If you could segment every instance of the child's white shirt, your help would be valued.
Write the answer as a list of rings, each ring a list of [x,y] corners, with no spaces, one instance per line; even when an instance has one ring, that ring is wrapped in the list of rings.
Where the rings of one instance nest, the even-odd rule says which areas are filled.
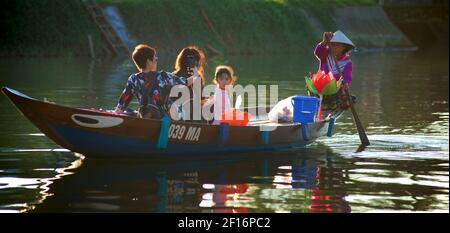
[[[222,114],[226,112],[230,112],[232,109],[228,91],[227,90],[223,90],[218,87],[215,88],[214,97],[214,123],[218,123],[218,121],[222,119]]]

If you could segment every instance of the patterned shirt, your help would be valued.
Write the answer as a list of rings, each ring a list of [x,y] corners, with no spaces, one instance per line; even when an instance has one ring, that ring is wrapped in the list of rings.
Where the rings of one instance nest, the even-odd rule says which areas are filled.
[[[158,72],[151,72],[147,73],[141,72],[133,74],[129,77],[126,86],[121,95],[116,109],[120,111],[124,112],[134,96],[136,97],[140,106],[153,105],[159,108],[162,113],[167,113],[170,107],[173,102],[169,96],[171,88],[177,85],[187,85],[187,79],[183,77],[179,77],[167,72],[162,71]]]

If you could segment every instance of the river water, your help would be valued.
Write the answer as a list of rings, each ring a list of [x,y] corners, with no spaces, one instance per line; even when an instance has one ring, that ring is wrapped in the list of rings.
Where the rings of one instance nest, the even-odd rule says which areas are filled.
[[[141,159],[99,160],[76,154],[61,148],[46,137],[16,110],[3,94],[0,98],[0,212],[233,212],[449,212],[449,78],[448,53],[422,52],[353,53],[352,58],[354,65],[353,94],[358,96],[357,110],[366,128],[372,145],[362,152],[355,153],[359,140],[349,111],[337,121],[333,138],[322,138],[306,148],[293,151],[274,153],[259,153],[224,156],[211,155],[208,159],[159,160]],[[59,104],[77,107],[113,108],[129,74],[135,70],[130,60],[100,60],[90,61],[65,58],[0,59],[0,85],[13,88],[39,99],[47,99]],[[220,63],[231,64],[237,72],[239,84],[275,84],[279,86],[279,98],[304,94],[304,75],[317,69],[317,64],[311,54],[303,55],[277,56],[225,57],[209,59],[206,77],[212,77],[214,66]],[[171,70],[175,56],[160,56],[159,69]]]

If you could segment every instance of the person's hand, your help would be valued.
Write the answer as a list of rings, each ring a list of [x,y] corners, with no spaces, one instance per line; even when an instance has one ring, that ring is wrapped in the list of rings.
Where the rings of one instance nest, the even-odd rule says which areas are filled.
[[[116,107],[117,108],[113,111],[117,114],[122,114],[125,112],[120,109]]]
[[[205,98],[206,99],[201,99],[201,104],[202,106],[208,103],[209,101],[209,99]]]
[[[188,78],[188,84],[186,85],[190,86],[199,79],[198,73],[198,69],[196,66],[193,71],[193,75]]]
[[[187,73],[189,77],[193,75],[194,75],[194,71],[193,68],[189,67],[187,67]]]
[[[322,43],[326,45],[327,44],[329,43],[333,36],[333,33],[331,32],[324,32],[323,36],[323,40]]]
[[[349,88],[348,84],[344,84],[344,89],[347,93],[349,89]]]

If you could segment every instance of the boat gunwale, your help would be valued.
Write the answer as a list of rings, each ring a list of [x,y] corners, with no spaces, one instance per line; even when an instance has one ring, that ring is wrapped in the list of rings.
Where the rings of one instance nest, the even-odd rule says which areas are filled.
[[[95,108],[89,109],[88,108],[76,107],[67,106],[56,103],[43,100],[36,99],[14,89],[7,87],[2,87],[2,92],[12,101],[14,105],[18,108],[17,104],[13,100],[11,97],[25,99],[28,101],[37,102],[37,103],[51,105],[58,108],[68,109],[72,111],[75,110],[80,111],[80,113],[91,114],[103,116],[115,117],[126,118],[123,120],[129,120],[148,121],[156,123],[161,123],[163,119],[155,119],[141,118],[124,114],[117,114],[110,112],[105,112],[95,111]],[[171,119],[171,124],[180,124],[196,126],[211,127],[220,127],[220,125],[207,124],[193,121],[187,121],[181,120],[177,121]],[[294,122],[287,123],[269,122],[273,124],[278,124],[275,126],[267,126],[270,127],[301,127],[302,123],[298,123]],[[243,126],[233,125],[229,125],[229,127],[246,127],[251,128],[258,127],[266,126],[264,125],[247,125]],[[309,123],[310,124],[317,124],[329,122],[332,119],[327,118],[320,121]],[[250,108],[263,108],[263,106],[259,107],[249,107],[241,109],[245,111]],[[341,116],[341,113],[336,114]],[[19,108],[18,111],[22,112]],[[252,122],[258,122],[256,121],[249,121]],[[266,107],[271,107],[270,105]]]

